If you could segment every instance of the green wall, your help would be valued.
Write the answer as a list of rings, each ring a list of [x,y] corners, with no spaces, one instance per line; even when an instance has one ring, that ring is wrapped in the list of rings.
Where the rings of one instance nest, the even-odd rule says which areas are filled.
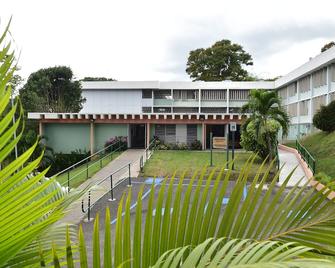
[[[96,151],[102,149],[104,146],[106,141],[113,137],[118,136],[128,136],[128,125],[126,124],[95,124],[95,149]]]
[[[202,144],[202,124],[198,124],[197,127],[197,138]]]
[[[153,138],[155,134],[155,124],[150,124],[150,139],[154,139]]]
[[[65,153],[69,153],[78,149],[83,150],[89,151],[90,133],[90,124],[69,124],[53,123],[51,124],[47,124],[43,125],[44,131],[44,135],[47,139],[47,145],[54,149],[55,153],[59,153],[60,152]]]

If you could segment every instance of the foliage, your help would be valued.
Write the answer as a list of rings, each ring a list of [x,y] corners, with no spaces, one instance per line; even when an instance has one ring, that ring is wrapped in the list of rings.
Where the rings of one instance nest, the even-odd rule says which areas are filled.
[[[203,81],[216,81],[231,80],[236,81],[253,80],[244,68],[246,66],[253,64],[251,55],[246,52],[241,45],[234,43],[226,39],[217,42],[208,48],[201,48],[191,51],[188,58],[186,71],[192,79]]]
[[[330,42],[324,45],[321,49],[321,53],[324,52],[334,46],[335,46],[335,42],[333,41]]]
[[[104,146],[106,149],[105,148],[105,153],[107,153],[111,152],[115,150],[121,146],[122,146],[121,148],[122,150],[126,150],[128,146],[127,137],[125,136],[116,136],[111,138],[106,141]],[[112,145],[113,144],[115,145]],[[113,146],[110,146],[111,145]],[[111,147],[108,147],[109,146]],[[107,147],[109,148],[106,148]]]
[[[143,187],[138,194],[135,211],[131,212],[133,199],[131,190],[121,198],[118,209],[114,235],[114,243],[111,243],[110,220],[109,208],[106,211],[104,239],[100,234],[99,214],[95,215],[93,238],[93,253],[91,257],[94,267],[98,267],[102,260],[111,267],[112,259],[114,267],[148,267],[156,264],[161,267],[161,260],[165,263],[165,267],[200,267],[209,261],[214,265],[219,261],[236,263],[236,267],[244,262],[253,263],[254,267],[291,267],[308,267],[307,262],[317,261],[317,267],[322,267],[322,263],[327,264],[327,259],[335,256],[335,207],[333,201],[327,201],[328,190],[317,192],[306,184],[299,189],[298,184],[290,189],[285,188],[292,174],[287,177],[281,186],[276,186],[279,171],[268,186],[267,192],[262,190],[271,167],[261,166],[251,184],[247,184],[247,178],[253,167],[253,159],[246,162],[233,188],[229,184],[232,169],[225,171],[223,167],[216,177],[214,171],[206,178],[206,168],[195,173],[186,187],[183,175],[180,179],[167,178],[159,184],[153,183],[148,197],[148,202],[143,202]],[[87,252],[82,230],[80,227],[79,249],[81,264],[87,263]],[[230,192],[228,202],[224,203],[224,197]],[[103,253],[99,242],[103,239]],[[266,266],[266,261],[271,261],[272,265]],[[328,261],[328,268],[335,263]],[[247,186],[247,195],[243,194]],[[230,252],[225,254],[223,249]],[[218,267],[227,267],[226,264]],[[315,267],[311,263],[309,267]]]
[[[267,145],[266,140],[268,137],[270,140],[272,145],[277,143],[277,134],[280,128],[280,125],[275,121],[272,120],[267,122],[267,131],[261,134],[261,136],[257,137],[257,135],[255,125],[253,121],[252,121],[247,125],[246,129],[242,131],[241,136],[241,141],[240,143],[243,148],[248,151],[252,151],[256,153],[263,159],[265,159],[270,153],[270,151]]]
[[[335,101],[331,101],[327,106],[321,106],[321,108],[317,111],[313,117],[313,125],[317,128],[323,131],[329,132],[333,132],[335,129]]]
[[[190,148],[192,150],[202,150],[202,143],[198,140],[196,140],[192,142]]]
[[[211,267],[332,267],[335,262],[314,258],[303,258],[305,254],[312,250],[312,248],[300,246],[296,243],[282,243],[270,241],[259,242],[246,239],[241,240],[235,239],[230,240],[222,238],[214,240],[210,238],[194,248],[187,246],[171,250],[162,256],[153,267],[155,268],[164,267],[181,267],[185,268],[190,267],[204,268]],[[191,250],[185,259],[184,253]]]
[[[306,136],[300,140],[301,144],[312,154],[316,161],[316,172],[323,172],[332,178],[335,178],[335,132],[323,132],[319,131],[317,132]]]
[[[82,109],[82,105],[85,100],[81,95],[81,86],[79,81],[73,81],[73,72],[69,67],[63,66],[57,66],[44,69],[41,69],[31,74],[26,83],[20,92],[20,97],[21,97],[24,109],[28,112],[78,112]]]
[[[325,173],[324,172],[321,172],[317,173],[314,177],[314,179],[318,181],[324,185],[327,186],[330,184],[330,188],[333,190],[335,190],[334,180],[329,176]]]
[[[274,142],[274,132],[278,134],[279,130],[278,126],[280,126],[282,130],[283,136],[287,135],[290,120],[288,115],[281,105],[281,101],[276,92],[265,90],[251,90],[249,101],[242,108],[242,112],[247,112],[251,114],[250,117],[245,120],[241,128],[244,142],[242,142],[247,148],[254,147],[254,151],[259,153],[262,152],[261,156],[265,158],[268,154],[269,158],[270,163],[276,154],[276,150],[277,142]],[[248,128],[248,127],[251,122],[252,126]],[[264,147],[266,147],[266,151],[264,151]],[[251,144],[255,142],[258,144]]]
[[[90,154],[89,152],[78,150],[65,154],[66,153],[58,153],[54,154],[54,156],[52,164],[47,174],[48,176],[57,174],[59,172],[80,161],[88,157]]]
[[[1,165],[0,172],[0,267],[17,267],[32,266],[36,264],[40,265],[40,256],[44,255],[46,263],[50,263],[50,257],[51,247],[50,240],[55,240],[59,246],[66,246],[61,241],[57,240],[57,235],[66,235],[57,227],[49,227],[62,217],[65,206],[72,199],[65,195],[64,191],[54,179],[48,179],[44,177],[48,169],[38,173],[36,169],[41,161],[43,154],[39,155],[35,160],[32,156],[37,146],[37,141],[23,153],[6,165],[2,165],[10,158],[24,131],[23,120],[23,110],[19,100],[15,99],[13,107],[10,102],[12,91],[11,84],[12,78],[16,69],[14,53],[11,49],[11,44],[7,36],[9,24],[0,38],[0,80],[0,161]],[[15,114],[19,115],[14,123],[12,118]],[[18,134],[14,138],[14,133]],[[46,241],[47,237],[51,239]]]
[[[80,81],[117,81],[116,79],[103,77],[85,77]]]

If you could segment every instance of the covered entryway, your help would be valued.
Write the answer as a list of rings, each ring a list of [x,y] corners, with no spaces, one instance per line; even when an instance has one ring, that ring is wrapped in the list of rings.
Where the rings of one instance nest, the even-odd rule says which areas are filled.
[[[206,149],[209,149],[210,147],[210,132],[214,133],[213,134],[213,137],[225,137],[225,125],[223,124],[219,125],[206,125]]]
[[[131,124],[129,125],[130,129],[130,147],[133,148],[145,148],[145,132],[146,132],[145,128],[145,124]]]

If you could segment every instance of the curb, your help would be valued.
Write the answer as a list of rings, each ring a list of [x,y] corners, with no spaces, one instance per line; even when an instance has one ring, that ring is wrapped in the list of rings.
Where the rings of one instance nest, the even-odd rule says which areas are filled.
[[[318,181],[314,180],[312,171],[310,169],[307,164],[302,158],[296,149],[286,146],[282,144],[279,144],[278,147],[280,149],[294,154],[298,160],[304,171],[306,177],[309,181],[309,185],[313,187],[318,191],[327,191],[328,188],[322,184]],[[327,198],[331,200],[335,199],[335,191],[331,191],[328,195]]]

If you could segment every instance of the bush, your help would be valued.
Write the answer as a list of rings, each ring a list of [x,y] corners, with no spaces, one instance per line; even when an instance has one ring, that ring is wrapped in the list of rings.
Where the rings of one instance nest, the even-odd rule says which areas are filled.
[[[323,172],[321,172],[317,173],[314,177],[314,179],[318,181],[324,185],[326,186],[330,183],[333,182],[333,179],[329,176]],[[335,185],[331,185],[330,189],[335,190]]]
[[[111,138],[106,141],[104,147],[107,148],[105,149],[105,153],[108,153],[113,151],[117,149],[121,144],[121,150],[123,150],[127,149],[128,144],[127,141],[127,137],[123,136],[116,136]],[[110,147],[108,148],[105,147],[109,147],[107,146],[110,146]],[[115,144],[111,146],[111,144]]]
[[[256,153],[263,159],[264,159],[268,156],[270,152],[267,145],[266,141],[266,137],[269,136],[274,149],[277,143],[277,135],[279,128],[279,124],[274,121],[269,121],[267,127],[266,126],[267,131],[262,133],[263,134],[259,137],[256,136],[256,132],[255,127],[253,122],[249,122],[249,123],[246,128],[247,129],[242,128],[241,139],[241,145],[244,149],[248,151],[252,151]]]
[[[321,106],[320,110],[314,115],[313,120],[313,125],[317,128],[323,131],[328,132],[333,132],[335,129],[335,101],[330,102],[327,106]]]
[[[90,153],[85,151],[78,150],[76,151],[72,151],[72,152],[68,154],[60,153],[54,154],[54,161],[52,165],[47,174],[47,176],[51,176],[61,171],[78,162],[82,160],[90,155]]]
[[[198,140],[196,140],[192,142],[190,147],[192,151],[193,150],[202,150],[202,143]]]

